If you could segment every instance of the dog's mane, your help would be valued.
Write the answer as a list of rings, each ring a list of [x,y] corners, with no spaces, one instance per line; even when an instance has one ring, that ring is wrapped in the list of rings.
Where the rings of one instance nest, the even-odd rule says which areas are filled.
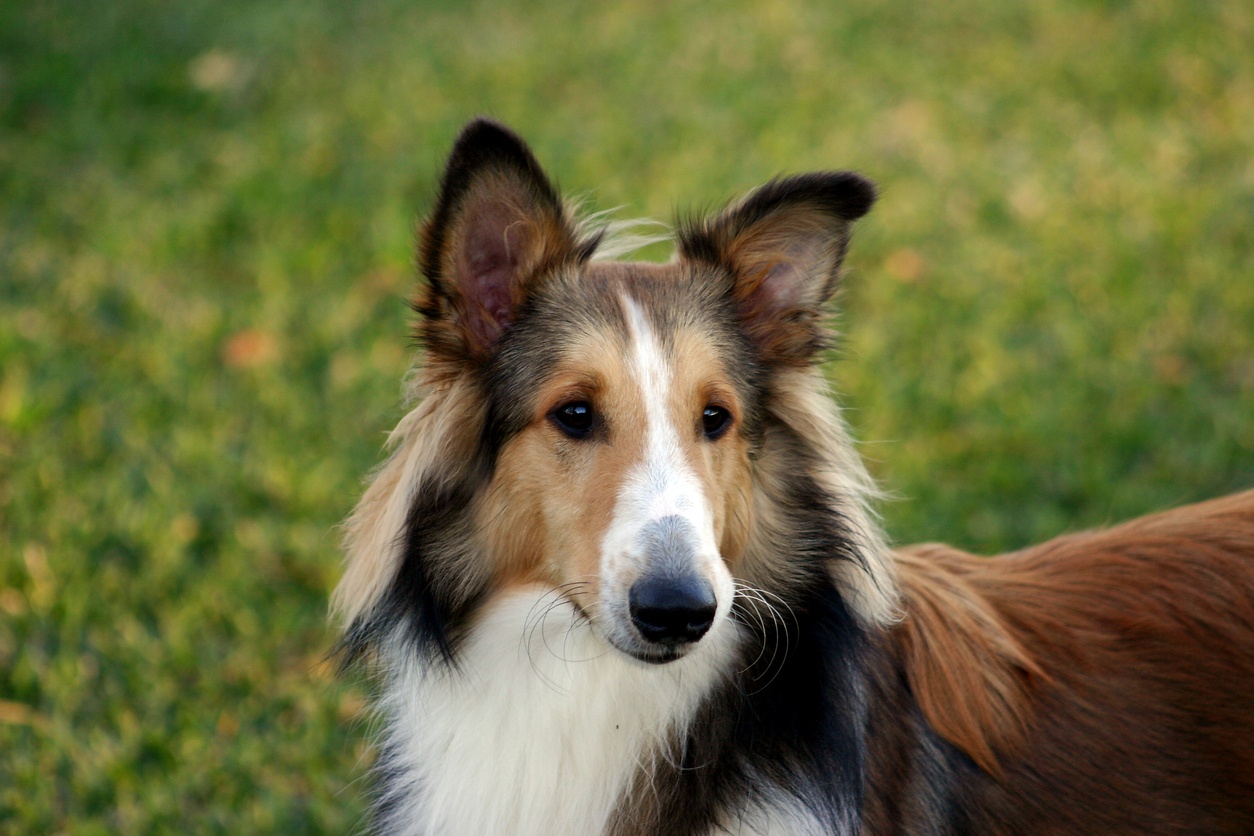
[[[843,521],[849,553],[830,556],[829,569],[843,598],[865,626],[884,626],[899,619],[897,579],[893,559],[872,503],[882,495],[863,463],[821,369],[816,367],[778,370],[768,406],[776,420],[804,444],[803,463],[822,492],[829,507],[823,510],[837,514]],[[776,516],[781,502],[787,501],[778,495],[778,486],[787,482],[790,474],[785,470],[800,463],[793,456],[764,454],[759,459],[755,482],[760,512],[750,549],[766,558],[772,570],[785,567],[788,561],[768,558],[789,554],[785,544],[795,539],[795,532],[778,529]]]

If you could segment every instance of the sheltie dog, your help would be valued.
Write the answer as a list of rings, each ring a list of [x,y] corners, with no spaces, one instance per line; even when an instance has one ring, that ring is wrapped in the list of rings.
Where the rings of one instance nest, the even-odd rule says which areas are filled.
[[[875,201],[873,184],[853,173],[816,172],[772,181],[715,215],[678,225],[675,258],[663,264],[614,261],[606,232],[575,218],[524,143],[503,126],[480,119],[457,138],[434,209],[420,232],[422,368],[413,385],[416,404],[391,435],[393,448],[346,525],[347,569],[334,597],[346,660],[368,659],[380,682],[379,831],[437,834],[1254,833],[1254,491],[989,559],[937,545],[890,550],[869,505],[876,494],[817,365],[826,338],[822,309],[836,288],[852,225]]]

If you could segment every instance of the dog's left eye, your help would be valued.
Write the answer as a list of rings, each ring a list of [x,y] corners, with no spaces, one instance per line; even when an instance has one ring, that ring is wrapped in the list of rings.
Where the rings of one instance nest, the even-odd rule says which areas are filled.
[[[731,424],[731,414],[727,409],[714,405],[707,405],[702,412],[702,427],[707,439],[714,440],[720,437]]]
[[[551,418],[558,427],[571,438],[586,438],[592,430],[594,422],[594,413],[591,405],[584,401],[575,401],[560,406],[551,413]]]

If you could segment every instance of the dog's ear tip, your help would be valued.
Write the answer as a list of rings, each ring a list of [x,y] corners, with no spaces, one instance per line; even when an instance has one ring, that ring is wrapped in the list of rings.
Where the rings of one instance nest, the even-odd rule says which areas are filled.
[[[480,116],[471,120],[464,125],[454,142],[450,158],[450,167],[473,161],[480,164],[495,161],[526,168],[533,167],[530,149],[520,135],[502,123],[491,118]]]
[[[803,201],[807,199],[812,200],[823,210],[845,221],[857,220],[868,213],[877,199],[878,190],[874,182],[859,173],[851,171],[819,171],[778,180],[778,192]]]
[[[864,216],[870,211],[877,199],[879,190],[874,182],[862,175],[855,172],[844,171],[836,173],[844,193],[843,210],[843,217],[849,220],[855,220]]]
[[[472,130],[509,130],[502,122],[488,115],[480,114],[473,117],[466,122],[463,128],[463,133]]]
[[[483,140],[500,139],[508,138],[515,140],[519,139],[518,135],[506,125],[492,118],[485,116],[476,116],[467,122],[461,129],[455,142],[456,145]]]

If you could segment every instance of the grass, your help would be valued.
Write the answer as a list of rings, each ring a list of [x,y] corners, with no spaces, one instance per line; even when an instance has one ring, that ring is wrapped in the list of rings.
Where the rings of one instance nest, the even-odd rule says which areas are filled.
[[[337,531],[399,410],[399,382],[408,365],[411,230],[457,127],[473,114],[492,113],[520,129],[562,184],[597,207],[662,218],[714,204],[783,171],[854,167],[882,184],[883,201],[858,230],[843,304],[844,352],[830,367],[877,475],[898,498],[883,509],[895,540],[944,539],[978,550],[999,549],[1254,484],[1254,58],[1254,8],[1247,4],[1044,0],[1031,4],[873,0],[856,4],[680,3],[218,2],[77,4],[52,0],[0,4],[0,753],[0,829],[22,832],[348,832],[361,821],[370,751],[357,717],[366,688],[329,675],[325,600],[338,575]]]

